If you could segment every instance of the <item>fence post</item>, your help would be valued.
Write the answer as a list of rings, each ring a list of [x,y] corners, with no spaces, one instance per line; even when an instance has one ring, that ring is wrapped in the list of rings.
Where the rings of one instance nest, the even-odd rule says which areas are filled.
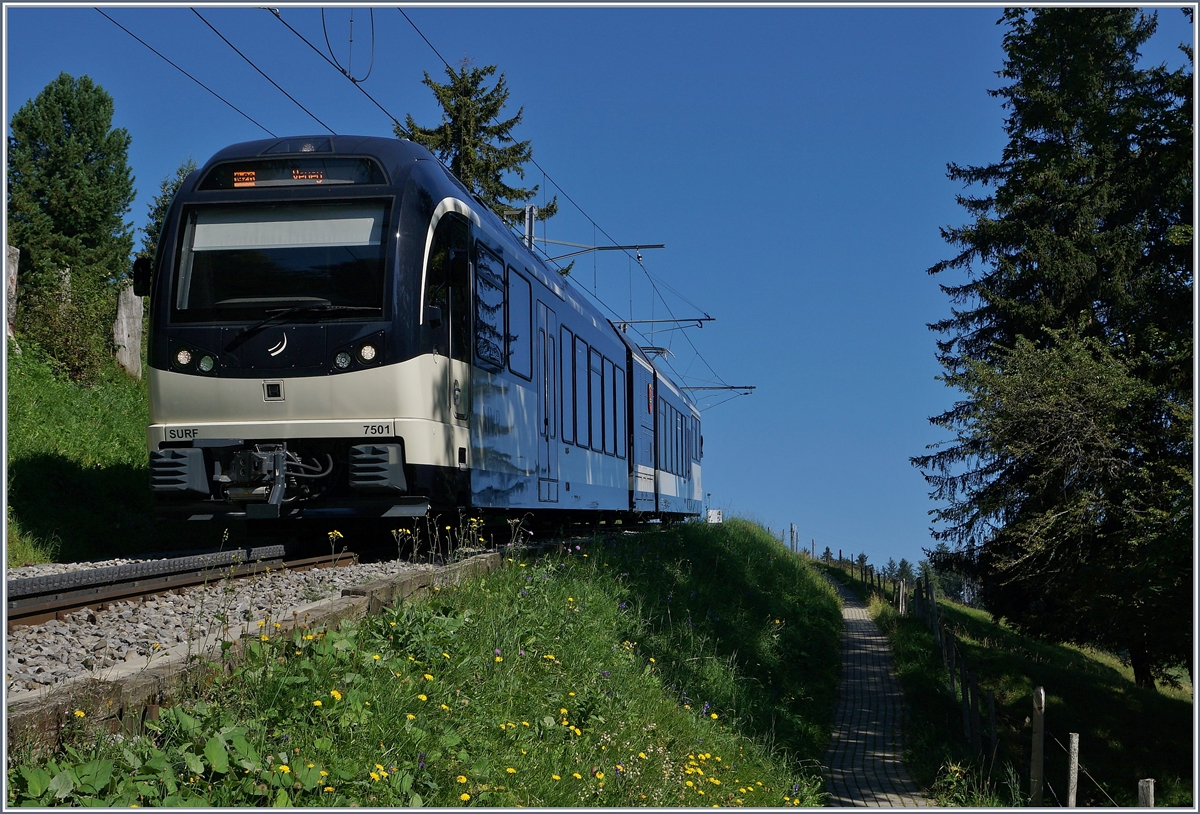
[[[950,688],[952,697],[956,697],[957,693],[956,686],[956,652],[953,633],[947,633],[945,639],[945,645],[944,645],[948,660],[948,668]]]
[[[1077,790],[1078,764],[1079,737],[1078,733],[1069,733],[1069,754],[1068,776],[1067,807],[1072,808],[1076,806]]]
[[[970,712],[970,686],[968,678],[968,667],[965,654],[959,654],[960,671],[961,709],[963,718],[964,734],[964,743],[971,745],[972,739]]]
[[[1043,686],[1039,686],[1034,689],[1033,699],[1031,771],[1031,800],[1030,804],[1034,807],[1041,807],[1043,803],[1043,765],[1045,693]]]
[[[1150,808],[1154,807],[1154,779],[1141,779],[1138,783],[1138,808]]]
[[[972,751],[977,755],[981,753],[982,749],[981,719],[979,709],[979,692],[976,675],[973,670],[968,670],[968,677],[971,694],[970,709],[970,739]]]
[[[998,735],[996,727],[995,700],[994,689],[988,689],[987,694],[989,725],[991,761],[994,761],[998,745]]]

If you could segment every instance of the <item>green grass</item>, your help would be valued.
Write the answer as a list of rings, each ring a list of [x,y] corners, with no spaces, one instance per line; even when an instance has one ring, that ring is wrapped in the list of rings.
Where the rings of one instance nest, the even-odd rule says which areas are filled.
[[[146,382],[126,375],[114,362],[91,387],[71,381],[58,371],[33,342],[19,338],[22,353],[17,354],[11,341],[8,354],[8,458],[9,500],[7,565],[11,568],[29,563],[101,558],[160,549],[160,539],[169,539],[171,548],[195,544],[193,528],[164,535],[151,518],[146,436],[148,409]]]
[[[249,657],[229,676],[218,667],[169,709],[148,736],[117,742],[95,735],[91,709],[68,719],[67,748],[47,760],[10,754],[9,803],[181,804],[334,806],[369,805],[615,806],[820,805],[824,798],[817,762],[827,742],[837,678],[840,614],[832,589],[759,527],[736,521],[717,527],[694,525],[595,540],[563,554],[507,559],[500,570],[342,630],[279,635],[269,619],[248,646]]]
[[[1190,778],[1194,757],[1192,736],[1193,704],[1190,686],[1153,692],[1135,686],[1131,671],[1112,656],[1077,647],[1049,643],[1018,634],[992,620],[988,613],[948,602],[941,602],[948,626],[977,674],[981,693],[995,692],[1000,746],[994,763],[970,757],[963,745],[961,707],[951,697],[946,672],[931,632],[918,619],[898,617],[889,605],[876,602],[871,613],[891,641],[897,671],[910,710],[905,729],[905,763],[918,781],[942,796],[941,803],[956,805],[1012,805],[1013,790],[1028,795],[1031,736],[1032,693],[1035,686],[1044,686],[1047,694],[1045,752],[1046,804],[1066,803],[1068,733],[1080,734],[1080,763],[1091,776],[1081,773],[1078,782],[1078,805],[1135,805],[1138,779],[1154,777],[1156,805],[1192,806],[1193,792]]]

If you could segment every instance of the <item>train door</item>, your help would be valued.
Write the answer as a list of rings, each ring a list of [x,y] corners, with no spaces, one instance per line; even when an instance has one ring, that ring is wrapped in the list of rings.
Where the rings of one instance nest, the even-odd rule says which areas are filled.
[[[443,405],[438,405],[437,412],[449,423],[465,426],[469,419],[469,381],[471,342],[470,329],[470,248],[468,223],[455,214],[446,213],[439,221],[434,233],[426,278],[425,305],[429,310],[424,319],[429,323],[429,340],[435,355],[444,355],[448,362],[437,386],[444,395]]]
[[[630,393],[632,440],[630,460],[633,500],[634,511],[651,512],[657,511],[656,467],[655,418],[656,395],[653,369],[638,357],[631,354],[629,358]]]
[[[537,304],[536,360],[535,380],[538,384],[538,468],[539,502],[558,503],[558,456],[557,429],[559,383],[558,356],[556,344],[557,328],[555,312],[539,300]]]

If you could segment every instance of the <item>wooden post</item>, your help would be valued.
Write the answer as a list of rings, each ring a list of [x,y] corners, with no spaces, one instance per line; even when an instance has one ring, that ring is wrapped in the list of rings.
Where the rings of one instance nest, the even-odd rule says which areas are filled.
[[[964,654],[960,654],[960,673],[961,709],[963,718],[964,734],[964,743],[968,745],[972,744],[972,737],[970,711],[970,687],[967,661]]]
[[[134,294],[131,286],[125,286],[119,292],[117,317],[113,326],[113,338],[118,361],[129,374],[140,379],[142,371],[141,348],[143,305],[142,298]]]
[[[1033,698],[1031,773],[1030,805],[1034,807],[1039,807],[1043,806],[1044,732],[1045,692],[1043,687],[1039,686],[1034,689]],[[1141,788],[1139,784],[1139,795]]]
[[[957,694],[956,687],[956,652],[953,633],[946,633],[945,648],[948,660],[948,670],[950,687],[952,698],[956,698]]]
[[[973,670],[968,670],[968,676],[971,699],[969,707],[970,715],[970,740],[972,751],[977,755],[981,753],[982,747],[981,721],[979,709],[979,692],[976,675]]]
[[[20,251],[15,247],[6,245],[6,294],[7,298],[6,303],[7,335],[10,339],[14,336],[13,329],[15,321],[17,302],[17,286]]]
[[[1069,748],[1068,752],[1069,756],[1068,775],[1067,807],[1072,808],[1076,806],[1077,790],[1078,764],[1079,738],[1078,733],[1069,733]]]
[[[994,761],[998,746],[998,736],[996,724],[995,703],[995,697],[993,689],[988,689],[987,694],[991,760]]]
[[[1141,779],[1138,783],[1138,801],[1137,806],[1140,808],[1154,808],[1154,779]]]

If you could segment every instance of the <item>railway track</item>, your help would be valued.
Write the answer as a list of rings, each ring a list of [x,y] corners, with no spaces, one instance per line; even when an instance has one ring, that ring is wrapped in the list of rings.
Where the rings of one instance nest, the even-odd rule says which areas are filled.
[[[13,580],[7,582],[6,628],[10,631],[15,627],[41,624],[54,619],[63,621],[69,614],[86,609],[105,610],[112,602],[133,600],[217,582],[224,579],[249,577],[269,571],[302,570],[348,565],[358,562],[358,555],[352,552],[289,559],[282,544],[138,563]]]

